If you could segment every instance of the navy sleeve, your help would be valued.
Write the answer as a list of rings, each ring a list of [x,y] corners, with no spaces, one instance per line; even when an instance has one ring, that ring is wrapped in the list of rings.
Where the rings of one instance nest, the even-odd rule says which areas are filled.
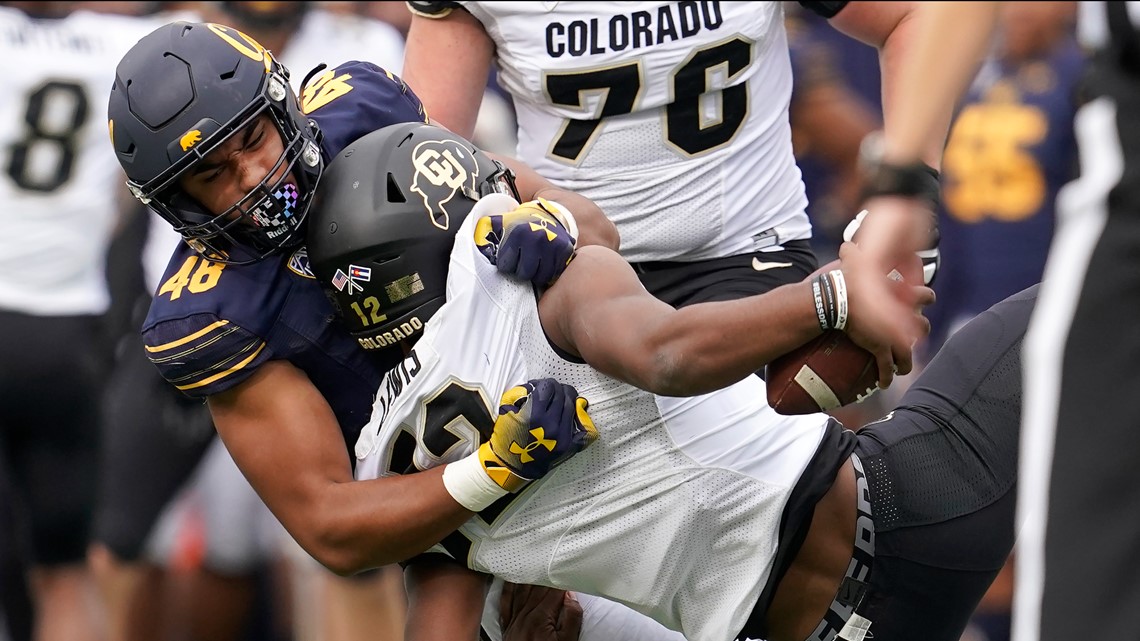
[[[162,322],[147,328],[143,333],[147,356],[168,382],[190,397],[202,398],[230,388],[246,379],[263,363],[271,357],[264,340],[236,324],[211,314],[201,313],[181,319]]]
[[[840,1],[805,1],[801,0],[799,4],[804,7],[825,18],[830,19],[839,13],[848,3],[846,0]]]

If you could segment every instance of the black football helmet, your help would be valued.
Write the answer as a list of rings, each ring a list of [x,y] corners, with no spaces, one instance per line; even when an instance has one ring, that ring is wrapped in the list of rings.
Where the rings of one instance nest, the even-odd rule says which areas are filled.
[[[403,339],[417,338],[426,323],[444,303],[449,260],[456,233],[477,200],[490,193],[505,193],[519,200],[512,172],[459,136],[444,129],[421,123],[403,123],[382,128],[355,141],[330,163],[319,186],[308,230],[308,253],[311,266],[350,331],[364,349],[383,349]]]
[[[323,168],[319,129],[302,113],[285,67],[252,38],[233,28],[213,23],[174,22],[154,30],[128,51],[118,65],[108,104],[109,127],[115,153],[126,173],[131,192],[170,223],[197,252],[217,262],[245,264],[304,243],[303,224]],[[189,168],[233,134],[263,115],[268,113],[283,141],[284,151],[273,171],[243,198],[221,214],[211,213],[180,189],[179,180]],[[282,179],[269,182],[283,165]]]

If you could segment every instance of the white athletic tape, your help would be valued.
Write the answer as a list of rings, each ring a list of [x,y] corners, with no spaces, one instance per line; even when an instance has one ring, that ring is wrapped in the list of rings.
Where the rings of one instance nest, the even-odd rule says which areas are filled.
[[[460,505],[473,512],[479,512],[509,493],[493,481],[484,469],[477,452],[445,466],[443,473],[443,482],[447,491]]]
[[[872,622],[865,618],[853,613],[844,626],[836,636],[836,640],[851,641],[862,641],[867,637]]]
[[[576,220],[570,210],[560,203],[549,199],[543,199],[548,203],[554,206],[557,211],[553,212],[574,239],[576,245],[579,234],[579,231]]]
[[[821,410],[828,410],[840,407],[841,403],[830,387],[809,367],[805,363],[793,378],[817,404]]]

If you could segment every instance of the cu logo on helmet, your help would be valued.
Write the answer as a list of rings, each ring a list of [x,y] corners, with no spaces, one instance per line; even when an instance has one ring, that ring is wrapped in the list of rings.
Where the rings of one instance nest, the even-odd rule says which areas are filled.
[[[415,171],[411,190],[422,197],[430,219],[435,226],[443,230],[449,229],[450,218],[447,206],[464,186],[474,190],[478,169],[470,151],[457,142],[445,140],[424,141],[417,145],[413,153],[413,164]]]

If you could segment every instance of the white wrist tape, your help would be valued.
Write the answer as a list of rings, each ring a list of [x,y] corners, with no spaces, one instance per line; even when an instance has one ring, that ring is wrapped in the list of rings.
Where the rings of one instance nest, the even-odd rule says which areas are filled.
[[[575,240],[576,246],[579,235],[579,231],[574,217],[566,207],[555,201],[543,197],[544,201],[555,209],[554,214],[566,228]]]
[[[495,483],[485,471],[476,451],[470,455],[446,466],[443,473],[443,482],[450,495],[459,503],[472,512],[479,512],[510,492]]]

